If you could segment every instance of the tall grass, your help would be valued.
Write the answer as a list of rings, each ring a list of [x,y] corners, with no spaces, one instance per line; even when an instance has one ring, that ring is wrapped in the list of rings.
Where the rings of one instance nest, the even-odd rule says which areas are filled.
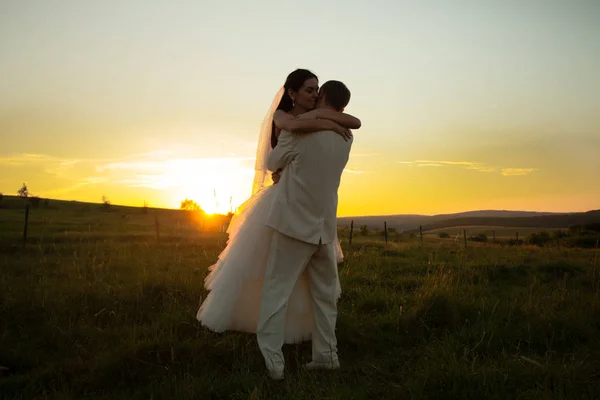
[[[10,228],[0,235],[0,364],[10,369],[0,373],[0,399],[163,399],[248,399],[305,399],[442,398],[446,399],[593,398],[600,397],[600,272],[599,251],[474,244],[464,249],[454,242],[400,238],[385,246],[381,237],[355,237],[352,249],[344,239],[345,262],[339,266],[343,292],[339,306],[338,335],[341,370],[333,373],[305,372],[300,366],[310,360],[310,343],[284,346],[287,363],[286,380],[272,383],[265,375],[263,362],[254,336],[241,333],[216,334],[202,328],[194,318],[201,298],[206,295],[202,280],[226,242],[225,234],[174,231],[158,244],[153,238],[152,224],[123,223],[119,231],[104,226],[87,233],[85,218],[73,216],[67,222],[73,229],[67,235],[59,229],[44,232],[33,228],[33,242],[24,248],[14,247]]]

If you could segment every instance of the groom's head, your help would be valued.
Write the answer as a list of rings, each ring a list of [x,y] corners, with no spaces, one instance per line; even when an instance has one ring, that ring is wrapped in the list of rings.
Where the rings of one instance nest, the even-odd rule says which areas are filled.
[[[349,102],[351,94],[348,88],[340,81],[331,80],[324,83],[321,87],[319,93],[318,107],[333,108],[331,109],[342,112]]]

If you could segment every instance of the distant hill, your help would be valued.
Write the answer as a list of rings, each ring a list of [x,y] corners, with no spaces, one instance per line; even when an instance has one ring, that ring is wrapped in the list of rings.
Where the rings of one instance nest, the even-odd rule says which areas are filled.
[[[459,226],[491,226],[514,227],[558,228],[565,228],[574,225],[580,225],[596,223],[600,223],[600,210],[587,211],[589,212],[538,216],[501,218],[497,217],[487,218],[482,217],[460,218],[432,223],[423,226],[423,231]]]
[[[40,208],[38,209],[56,210],[78,212],[88,212],[98,210],[104,210],[105,206],[101,203],[70,200],[63,200],[40,198],[37,206],[31,205],[32,209]],[[25,199],[17,196],[9,195],[3,195],[0,201],[0,209],[24,209],[27,203]],[[137,206],[130,206],[111,204],[109,209],[113,212],[128,213],[134,213],[141,212],[143,205]],[[162,214],[170,214],[174,215],[182,210],[148,206],[147,210],[153,212],[158,211]],[[28,199],[31,199],[36,196],[32,196]]]
[[[230,215],[212,215],[208,216],[202,212],[190,212],[179,209],[137,206],[129,206],[88,202],[40,198],[36,200],[34,196],[27,199],[16,196],[3,195],[0,201],[0,230],[2,230],[3,219],[10,215],[25,214],[25,207],[29,202],[30,208],[30,216],[34,218],[55,216],[63,220],[87,214],[92,219],[99,219],[110,214],[117,214],[124,218],[133,215],[149,214],[151,217],[150,222],[155,218],[162,225],[167,226],[179,225],[180,221],[192,218],[196,223],[200,222],[205,229],[223,229],[230,221]]]
[[[450,214],[441,214],[432,216],[413,214],[405,214],[381,216],[338,217],[338,225],[348,226],[353,219],[354,226],[358,227],[365,224],[372,229],[383,229],[384,220],[389,228],[394,228],[400,232],[414,230],[422,226],[424,231],[457,226],[499,226],[522,227],[562,228],[577,224],[600,222],[600,210],[590,211],[583,213],[561,213],[518,211],[492,210],[481,210]]]

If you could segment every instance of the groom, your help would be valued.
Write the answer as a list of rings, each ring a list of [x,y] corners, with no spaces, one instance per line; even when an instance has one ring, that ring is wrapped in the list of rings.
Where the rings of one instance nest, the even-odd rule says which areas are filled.
[[[315,322],[312,338],[312,362],[305,366],[310,369],[339,369],[335,331],[337,312],[335,293],[337,274],[337,264],[334,253],[333,242],[336,237],[336,217],[340,179],[349,157],[352,139],[347,141],[335,132],[325,131],[299,135],[282,130],[277,145],[268,157],[267,166],[272,172],[284,168],[279,182],[275,200],[268,216],[267,223],[274,231],[265,275],[257,333],[258,342],[271,378],[283,379],[285,366],[282,350],[286,309],[293,288],[301,273],[307,268]],[[318,106],[342,111],[350,100],[350,91],[341,81],[327,81],[321,88]]]

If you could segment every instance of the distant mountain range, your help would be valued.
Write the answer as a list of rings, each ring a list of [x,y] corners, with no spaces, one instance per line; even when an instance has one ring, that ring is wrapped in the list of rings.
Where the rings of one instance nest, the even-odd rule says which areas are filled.
[[[338,218],[338,226],[349,226],[353,219],[355,229],[365,224],[371,229],[383,229],[385,220],[388,228],[393,228],[400,232],[405,231],[418,230],[421,225],[424,231],[459,226],[494,226],[517,227],[564,228],[577,224],[600,223],[600,210],[576,213],[561,213],[518,211],[492,210],[480,210],[451,214],[440,214],[431,216],[415,214],[404,214],[380,216],[370,216],[344,217]]]

